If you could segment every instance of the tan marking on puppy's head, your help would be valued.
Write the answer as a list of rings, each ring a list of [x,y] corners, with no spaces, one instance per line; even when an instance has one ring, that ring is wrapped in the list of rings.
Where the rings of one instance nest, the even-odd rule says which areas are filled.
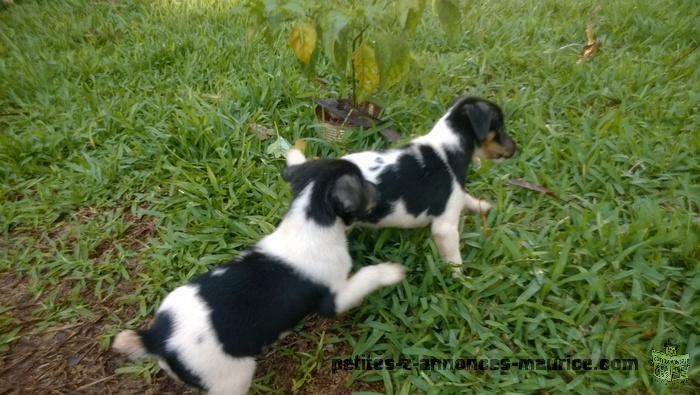
[[[517,149],[516,145],[512,138],[504,133],[499,134],[497,131],[489,131],[483,140],[479,143],[474,152],[474,157],[481,159],[498,159],[509,158],[513,156]]]

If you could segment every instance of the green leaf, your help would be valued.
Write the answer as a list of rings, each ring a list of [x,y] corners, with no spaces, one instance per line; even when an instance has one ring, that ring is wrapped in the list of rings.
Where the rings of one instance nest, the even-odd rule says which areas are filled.
[[[211,184],[214,189],[218,189],[218,182],[215,175],[210,167],[207,165],[206,167],[208,176]]]
[[[433,0],[433,8],[439,19],[441,26],[447,35],[449,41],[454,42],[458,38],[461,19],[461,12],[458,6],[454,2],[453,0]]]
[[[291,146],[287,140],[280,136],[277,140],[269,145],[266,150],[266,154],[272,155],[277,158],[285,157],[287,153]]]
[[[348,49],[347,44],[348,40],[347,33],[347,28],[350,22],[350,18],[341,12],[337,11],[330,11],[323,20],[323,27],[322,42],[324,51],[326,55],[337,69],[343,70],[347,67],[348,55]]]
[[[423,15],[425,4],[425,0],[402,0],[397,4],[400,11],[399,18],[400,25],[404,32],[409,34],[413,34]]]
[[[296,57],[305,64],[308,64],[314,51],[316,45],[317,35],[314,26],[308,23],[302,23],[304,24],[299,24],[293,27],[291,33],[290,31],[289,43]]]
[[[411,60],[409,48],[405,40],[398,37],[387,34],[383,34],[378,37],[376,44],[377,49],[377,61],[379,68],[380,80],[383,87],[388,88],[401,81],[406,74],[410,71]]]
[[[535,279],[533,279],[526,290],[517,298],[515,302],[516,306],[522,304],[528,300],[541,288],[542,284]]]
[[[352,57],[353,65],[355,69],[356,93],[356,98],[358,102],[364,101],[373,91],[379,83],[380,77],[374,49],[365,42],[363,42],[355,51]]]

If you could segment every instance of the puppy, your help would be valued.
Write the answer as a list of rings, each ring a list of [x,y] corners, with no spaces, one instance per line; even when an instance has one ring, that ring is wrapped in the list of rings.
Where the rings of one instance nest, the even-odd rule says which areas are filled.
[[[499,159],[512,157],[517,149],[515,142],[505,131],[504,117],[500,108],[490,101],[475,97],[464,96],[454,100],[449,109],[437,122],[428,134],[414,139],[404,147],[383,151],[366,151],[347,155],[342,158],[356,164],[361,169],[365,179],[377,185],[378,196],[377,205],[360,221],[365,225],[383,227],[416,228],[430,224],[433,237],[443,260],[456,265],[462,265],[462,258],[459,247],[459,219],[463,209],[475,212],[487,212],[491,206],[488,202],[474,198],[466,192],[464,187],[469,163],[475,159]],[[306,159],[299,150],[293,149],[288,152],[287,164],[302,164]]]
[[[126,330],[116,335],[112,348],[134,359],[150,354],[158,359],[160,366],[172,376],[212,394],[245,394],[251,385],[256,366],[255,357],[265,345],[272,343],[285,331],[292,329],[305,315],[315,312],[325,316],[340,314],[357,305],[369,294],[381,287],[396,284],[405,278],[404,266],[390,262],[366,266],[348,278],[352,263],[348,251],[345,230],[355,219],[366,214],[375,203],[375,187],[363,178],[360,169],[348,160],[313,160],[283,170],[283,178],[290,183],[293,195],[289,210],[276,230],[232,261],[195,278],[172,291],[163,301],[150,328],[136,331]]]

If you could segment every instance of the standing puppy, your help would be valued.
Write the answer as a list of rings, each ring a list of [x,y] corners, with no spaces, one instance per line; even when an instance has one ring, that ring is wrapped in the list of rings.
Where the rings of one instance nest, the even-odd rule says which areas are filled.
[[[505,131],[503,112],[497,105],[485,99],[466,96],[454,100],[448,111],[437,122],[428,134],[414,139],[404,147],[385,151],[368,151],[347,155],[342,158],[357,164],[365,179],[377,185],[378,199],[376,206],[361,221],[367,225],[381,227],[415,228],[431,224],[432,234],[443,260],[458,265],[463,262],[460,251],[458,226],[461,213],[464,209],[475,212],[488,211],[491,206],[488,202],[474,198],[464,190],[468,166],[473,159],[498,159],[512,157],[516,151],[516,144]],[[305,158],[299,150],[291,149],[287,157],[288,164],[304,163]]]
[[[387,263],[365,266],[349,278],[352,262],[348,252],[345,230],[357,217],[365,215],[375,203],[376,192],[373,186],[365,180],[357,166],[348,161],[336,159],[311,161],[284,169],[283,178],[291,184],[293,198],[289,210],[276,230],[232,261],[195,278],[172,291],[163,301],[150,328],[138,331],[126,330],[117,335],[113,344],[114,349],[135,359],[150,354],[158,358],[160,366],[172,376],[212,394],[245,394],[250,387],[256,366],[255,357],[263,347],[275,341],[281,333],[292,328],[307,314],[317,312],[324,316],[340,314],[359,304],[365,296],[381,287],[399,283],[405,276],[404,268],[399,264]]]

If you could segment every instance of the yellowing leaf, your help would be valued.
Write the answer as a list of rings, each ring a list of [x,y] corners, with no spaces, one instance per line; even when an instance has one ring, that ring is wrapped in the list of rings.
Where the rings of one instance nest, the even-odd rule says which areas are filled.
[[[458,38],[461,21],[461,12],[458,6],[451,0],[433,0],[433,8],[438,17],[439,21],[449,40],[453,42]]]
[[[379,83],[380,76],[375,54],[375,50],[364,41],[352,54],[352,59],[355,72],[356,92],[356,100],[361,103],[369,96]]]
[[[289,43],[296,57],[305,64],[308,64],[314,51],[316,45],[317,35],[316,31],[313,25],[306,23],[300,24],[293,27],[289,38]]]

